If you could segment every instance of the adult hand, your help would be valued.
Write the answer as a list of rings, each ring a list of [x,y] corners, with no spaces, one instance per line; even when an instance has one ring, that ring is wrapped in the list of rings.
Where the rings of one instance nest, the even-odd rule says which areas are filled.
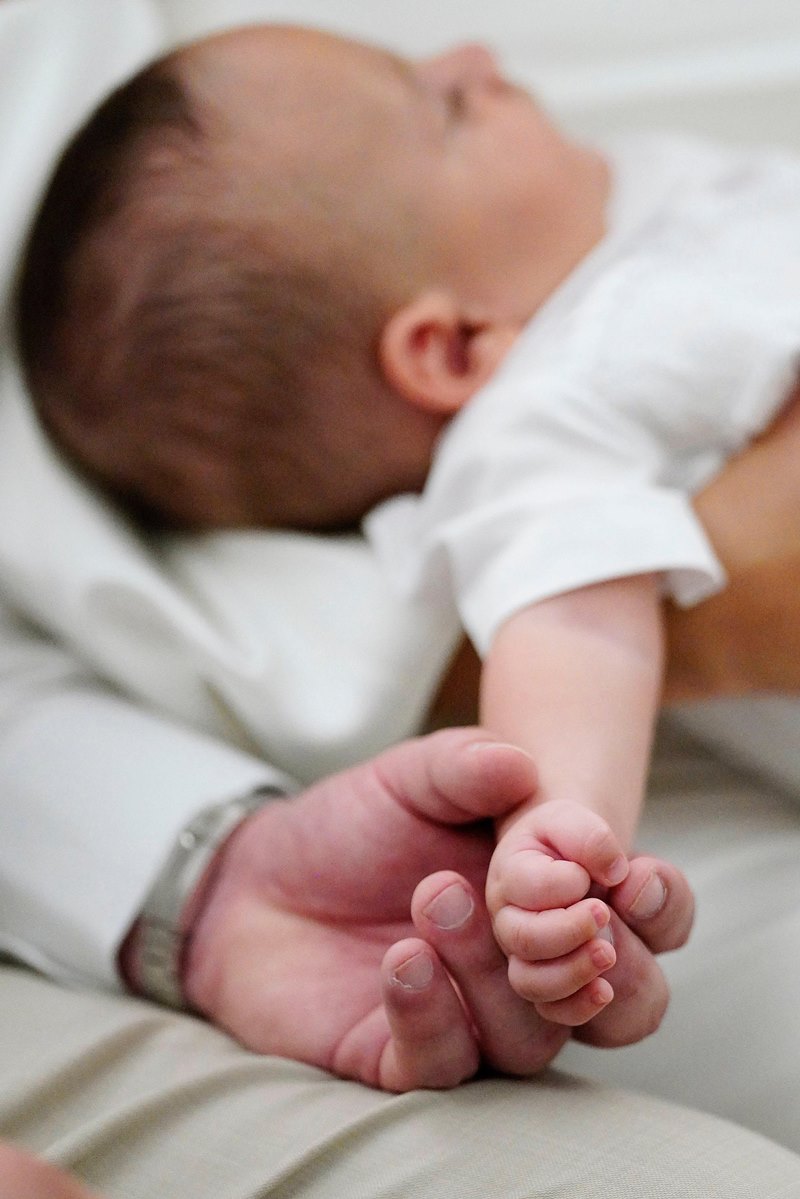
[[[0,1195],[12,1199],[98,1199],[94,1192],[89,1192],[80,1182],[49,1163],[33,1157],[26,1152],[5,1142],[0,1142]]]
[[[288,800],[270,803],[242,825],[221,853],[217,876],[194,928],[183,981],[188,998],[205,1015],[254,1050],[304,1061],[388,1090],[451,1086],[473,1075],[482,1061],[499,1071],[527,1075],[537,1072],[558,1052],[569,1032],[544,1022],[508,986],[505,960],[495,943],[483,901],[484,881],[493,846],[492,819],[528,798],[536,786],[536,771],[527,754],[476,729],[447,731],[399,745],[367,763],[320,782]]]
[[[726,589],[688,611],[667,605],[667,670],[664,696],[669,701],[761,692],[787,693],[800,691],[800,474],[796,468],[800,454],[800,391],[798,387],[774,425],[735,459],[695,498],[694,507],[726,569],[729,581]]]
[[[672,864],[647,855],[636,855],[630,859],[630,870],[624,882],[602,894],[612,911],[609,927],[617,957],[616,963],[604,975],[614,989],[614,1000],[589,1022],[573,1032],[576,1038],[599,1047],[612,1048],[635,1043],[656,1031],[667,1009],[669,997],[666,981],[653,955],[679,948],[688,940],[694,916],[693,896],[685,876]]]
[[[452,1086],[474,1074],[482,1063],[501,1073],[532,1075],[554,1058],[570,1031],[542,1021],[530,1005],[510,991],[506,961],[494,941],[482,893],[494,842],[491,821],[528,798],[536,786],[536,770],[527,754],[474,729],[445,731],[395,747],[375,759],[315,785],[287,801],[271,803],[242,825],[221,853],[215,880],[195,927],[183,981],[188,997],[198,1009],[253,1050],[295,1058],[388,1090]],[[674,881],[656,923],[668,928],[651,938],[655,950],[670,942],[692,903],[684,881]],[[633,963],[637,986],[646,986],[658,966],[642,943]],[[627,946],[618,950],[620,981],[625,979]]]

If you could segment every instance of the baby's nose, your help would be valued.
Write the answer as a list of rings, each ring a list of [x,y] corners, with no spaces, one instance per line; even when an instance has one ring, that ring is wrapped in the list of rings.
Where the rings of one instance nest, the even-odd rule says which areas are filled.
[[[423,69],[428,78],[445,85],[458,83],[463,85],[476,84],[489,85],[502,81],[502,74],[498,60],[489,48],[479,43],[466,43],[452,48],[433,58],[428,59],[423,65]]]
[[[499,63],[494,53],[485,45],[478,43],[468,43],[456,48],[452,51],[454,58],[463,74],[473,81],[478,82],[493,82],[502,77]]]

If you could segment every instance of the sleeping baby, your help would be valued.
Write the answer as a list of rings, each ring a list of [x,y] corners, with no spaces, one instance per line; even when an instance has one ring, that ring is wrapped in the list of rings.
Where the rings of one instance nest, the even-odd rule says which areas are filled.
[[[616,960],[602,890],[624,879],[643,793],[662,675],[662,598],[693,604],[724,584],[722,569],[692,509],[691,496],[792,399],[800,344],[800,162],[777,152],[742,152],[680,138],[629,136],[596,150],[565,137],[528,93],[506,80],[489,52],[469,45],[421,65],[310,29],[258,26],[198,41],[145,69],[104,104],[66,150],[33,227],[18,289],[18,336],[25,372],[43,424],[73,463],[153,527],[196,530],[251,527],[338,530],[363,525],[396,588],[422,602],[449,595],[482,658],[481,722],[534,754],[541,777],[537,800],[503,820],[488,879],[487,898],[512,985],[549,1020],[575,1027],[597,1017],[614,997],[605,974]]]

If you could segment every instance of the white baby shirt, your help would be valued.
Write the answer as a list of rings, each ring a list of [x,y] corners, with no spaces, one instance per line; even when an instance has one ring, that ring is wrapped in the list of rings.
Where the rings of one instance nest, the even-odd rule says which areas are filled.
[[[725,575],[693,511],[689,498],[780,409],[795,379],[800,341],[800,161],[781,152],[736,151],[686,138],[633,136],[617,142],[607,150],[614,174],[606,237],[529,322],[496,375],[450,424],[438,444],[435,462],[422,496],[396,496],[370,514],[365,527],[395,585],[404,593],[437,605],[444,593],[454,597],[464,626],[481,653],[486,651],[498,626],[520,607],[600,580],[661,571],[666,593],[688,605],[721,587]]]

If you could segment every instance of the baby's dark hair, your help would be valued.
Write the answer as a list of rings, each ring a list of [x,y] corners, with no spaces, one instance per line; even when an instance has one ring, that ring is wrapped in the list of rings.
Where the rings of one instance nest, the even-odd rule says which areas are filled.
[[[154,526],[194,528],[259,524],[314,528],[346,526],[386,494],[420,484],[403,466],[378,468],[386,449],[379,416],[392,400],[378,368],[375,344],[395,298],[377,294],[338,236],[287,235],[281,201],[254,212],[242,199],[248,183],[220,168],[220,134],[214,111],[191,94],[175,54],[148,67],[109,97],[71,141],[58,164],[30,232],[16,291],[16,331],[22,366],[40,419],[58,446],[84,473]]]

